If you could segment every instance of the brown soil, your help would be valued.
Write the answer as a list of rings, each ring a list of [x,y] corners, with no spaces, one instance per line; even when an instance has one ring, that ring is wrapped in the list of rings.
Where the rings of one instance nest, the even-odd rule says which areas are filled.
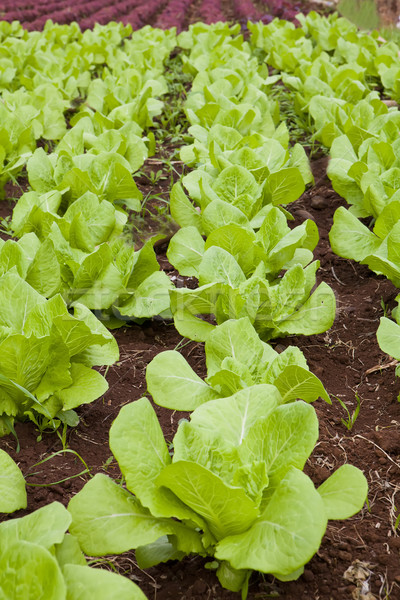
[[[383,24],[386,26],[391,26],[395,25],[400,17],[400,0],[376,0],[378,11]]]
[[[325,174],[326,158],[313,162],[316,186],[290,207],[298,223],[310,216],[316,220],[322,238],[315,253],[321,262],[319,276],[334,288],[338,303],[337,317],[333,328],[325,334],[309,337],[287,338],[276,342],[280,350],[288,344],[297,344],[304,352],[311,368],[322,380],[332,397],[332,406],[318,400],[315,405],[320,421],[320,440],[305,469],[317,486],[339,465],[348,462],[362,468],[369,481],[369,507],[350,520],[330,523],[318,554],[310,561],[303,576],[296,582],[280,583],[267,576],[252,575],[249,600],[277,597],[289,600],[344,600],[382,598],[400,599],[400,540],[396,527],[400,487],[400,405],[397,401],[400,385],[396,382],[391,359],[380,351],[374,336],[383,310],[380,303],[393,307],[396,290],[390,282],[369,272],[367,268],[335,256],[329,248],[328,235],[334,211],[342,202],[331,188]],[[142,325],[123,328],[115,333],[121,352],[120,362],[108,371],[109,390],[103,399],[80,409],[81,424],[67,435],[68,446],[84,459],[93,475],[101,470],[117,478],[120,474],[108,446],[108,430],[121,407],[146,393],[145,368],[152,358],[161,351],[175,348],[182,339],[171,324],[155,320]],[[66,504],[88,479],[88,474],[78,475],[85,468],[73,453],[54,455],[63,448],[56,434],[45,434],[40,442],[36,441],[38,433],[31,423],[16,426],[21,448],[19,454],[15,453],[16,442],[11,436],[1,439],[0,443],[18,462],[28,482],[28,510],[33,510],[53,500],[58,500]],[[213,573],[203,568],[204,560],[190,557],[179,563],[171,563],[143,572],[135,565],[133,552],[112,559],[117,568],[139,584],[150,600],[235,600],[237,595],[221,589]],[[205,376],[203,345],[191,341],[180,350],[200,376]],[[171,441],[182,413],[156,407],[165,437]],[[344,578],[344,573],[361,562],[370,574],[363,587],[373,596],[362,596],[355,582]],[[351,414],[356,405],[356,392],[361,400],[361,411],[350,432],[340,420],[347,416],[334,395],[344,401]],[[164,256],[160,255],[160,262],[166,270],[171,269]],[[52,456],[47,462],[37,465],[39,461]],[[14,516],[26,514],[22,510]]]
[[[7,239],[8,236],[2,231],[2,229],[4,230],[6,226],[6,222],[5,221],[11,216],[12,210],[12,204],[10,201],[6,200],[0,200],[0,238],[3,239]]]

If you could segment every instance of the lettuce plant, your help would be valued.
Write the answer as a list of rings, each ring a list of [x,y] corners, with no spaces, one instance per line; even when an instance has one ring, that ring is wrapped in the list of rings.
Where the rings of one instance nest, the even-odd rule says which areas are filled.
[[[224,170],[229,172],[231,178],[221,176],[219,192],[202,204],[202,213],[198,212],[187,198],[179,184],[174,185],[171,195],[171,213],[182,227],[171,239],[167,252],[168,259],[182,274],[199,278],[202,263],[208,250],[214,246],[224,249],[234,256],[247,277],[253,273],[262,260],[269,276],[276,277],[282,269],[296,263],[306,266],[313,258],[312,252],[317,244],[319,237],[317,227],[313,221],[307,220],[297,227],[290,229],[285,215],[282,209],[270,203],[262,205],[262,200],[251,196],[253,182],[248,171],[246,185],[235,185],[243,174],[238,167]],[[284,195],[286,185],[279,190],[279,195]],[[222,181],[226,181],[226,186],[222,187]],[[202,234],[208,236],[204,242]],[[253,229],[259,229],[256,234]]]
[[[92,192],[102,201],[106,200],[114,204],[122,203],[129,209],[136,211],[140,210],[142,196],[132,178],[130,162],[119,153],[107,151],[103,151],[96,154],[91,152],[75,156],[53,153],[48,155],[39,147],[28,162],[27,166],[29,181],[33,191],[41,193],[59,191],[66,207],[87,192]]]
[[[260,336],[266,340],[283,335],[320,333],[330,328],[335,317],[335,299],[332,289],[323,282],[312,292],[316,282],[316,271],[319,265],[318,261],[308,264],[312,258],[311,248],[315,246],[318,236],[314,223],[309,221],[290,231],[283,214],[276,208],[268,212],[258,233],[240,225],[230,224],[213,231],[205,242],[194,225],[180,230],[171,241],[168,256],[170,260],[184,275],[196,275],[200,286],[196,289],[177,288],[171,291],[171,308],[176,326],[181,335],[204,342],[213,328],[212,324],[201,319],[198,315],[213,315],[217,323],[248,316]],[[287,269],[282,277],[277,277],[281,269]]]
[[[338,65],[331,61],[329,56],[324,53],[311,63],[301,65],[291,74],[283,73],[282,80],[288,88],[295,91],[295,107],[300,112],[307,110],[310,102],[315,96],[334,97],[356,104],[364,98],[370,99],[379,97],[377,93],[372,93],[370,88],[366,81],[366,69],[354,62]]]
[[[333,251],[340,256],[365,264],[378,275],[384,275],[398,287],[400,287],[400,264],[399,255],[400,233],[400,200],[394,200],[385,206],[376,221],[372,232],[364,225],[348,210],[341,206],[335,213],[333,225],[330,232],[330,241]]]
[[[242,272],[235,259],[225,252],[212,252],[214,267],[224,258],[223,268],[229,269],[228,273],[219,276],[227,278],[225,282],[218,281],[205,284],[194,290],[180,288],[171,291],[171,309],[176,327],[183,336],[199,341],[205,341],[214,326],[198,316],[212,315],[218,325],[229,319],[235,319],[248,316],[262,339],[266,340],[287,335],[310,335],[324,332],[332,326],[335,316],[335,297],[331,288],[323,282],[311,293],[316,281],[315,271],[319,263],[315,262],[305,269],[298,264],[290,268],[282,278],[271,285],[266,278],[263,267],[256,273],[247,279],[243,278]]]
[[[394,135],[393,139],[385,137],[385,129],[381,127],[380,132],[372,130],[368,132],[365,139],[354,148],[354,138],[350,134],[337,137],[332,144],[331,153],[332,158],[327,172],[334,188],[350,205],[350,211],[357,217],[366,217],[370,216],[377,218],[387,205],[391,202],[399,199],[400,195],[399,175],[400,171],[400,147],[398,135]],[[395,120],[386,123],[391,125],[390,129],[393,134]],[[396,111],[397,121],[400,125],[400,112]],[[384,113],[382,117],[389,115]]]
[[[184,65],[184,69],[188,72],[194,75],[207,68],[214,57],[213,52],[216,48],[222,47],[223,52],[229,53],[230,48],[241,48],[243,45],[243,38],[240,34],[240,24],[236,24],[230,25],[225,22],[219,22],[214,24],[208,25],[199,22],[189,26],[188,30],[180,33],[177,39],[178,45],[182,48],[191,52],[187,58],[184,54],[182,58]]]
[[[334,15],[327,18],[322,17],[311,11],[308,16],[298,15],[302,27],[295,28],[293,24],[277,20],[265,26],[261,23],[250,24],[252,48],[264,50],[266,63],[281,72],[283,82],[293,93],[295,111],[301,115],[308,113],[314,122],[310,127],[314,132],[315,137],[329,148],[336,136],[347,133],[360,143],[367,138],[375,112],[382,114],[387,108],[374,88],[377,84],[384,88],[388,96],[399,97],[399,87],[396,81],[399,70],[398,49],[394,43],[383,43],[376,32],[372,35],[357,31],[356,27],[347,20]],[[385,121],[392,119],[396,122],[396,108],[388,119],[378,119],[380,126],[396,136],[394,128],[387,127]],[[374,131],[380,136],[379,128]]]
[[[66,533],[71,521],[71,516],[63,505],[56,501],[24,517],[5,521],[0,524],[0,596],[12,600],[23,598],[27,600],[81,600],[95,597],[99,600],[106,600],[115,595],[122,600],[145,600],[145,596],[135,584],[127,578],[105,570],[89,568],[80,548],[76,538]]]
[[[90,367],[113,364],[118,358],[118,348],[114,338],[86,307],[77,303],[74,308],[74,315],[70,314],[60,295],[56,295],[49,301],[18,275],[17,266],[0,276],[0,436],[11,431],[14,419],[36,418],[40,415],[51,420],[54,416],[66,423],[71,416],[71,411],[82,404],[91,402],[103,395],[109,386],[102,375]]]
[[[83,550],[91,555],[119,553],[135,548],[137,563],[144,568],[192,553],[208,557],[222,585],[233,591],[242,591],[242,598],[246,598],[249,578],[253,569],[269,573],[282,580],[296,579],[303,571],[304,566],[318,549],[329,519],[345,519],[360,510],[366,498],[367,482],[361,471],[349,465],[342,466],[317,489],[302,470],[318,438],[318,421],[313,407],[301,401],[282,405],[279,392],[272,386],[262,384],[243,389],[230,397],[211,400],[194,410],[190,422],[181,422],[173,441],[173,453],[171,457],[154,410],[146,397],[123,407],[110,430],[110,446],[126,480],[126,491],[105,475],[98,474],[71,500],[68,507],[73,519],[70,530],[78,539]]]
[[[400,263],[399,258],[400,230],[400,200],[394,199],[383,208],[376,220],[372,231],[358,220],[350,211],[342,207],[335,212],[334,223],[330,232],[330,241],[333,251],[340,256],[365,264],[374,272],[379,275],[384,275],[398,287],[400,287]],[[380,324],[377,331],[377,338],[380,349],[396,359],[400,358],[399,350],[400,330],[399,312],[397,307],[392,313],[396,320],[395,322],[385,317],[381,318]],[[396,368],[396,376],[400,369]],[[399,302],[400,296],[395,299]]]
[[[60,293],[69,306],[83,305],[90,309],[98,311],[98,316],[110,326],[121,326],[125,319],[142,319],[161,314],[166,317],[171,317],[169,291],[175,287],[168,276],[161,271],[153,247],[157,236],[147,241],[141,249],[137,251],[120,237],[109,243],[102,243],[94,249],[91,244],[96,237],[109,235],[115,223],[111,209],[110,221],[101,222],[101,216],[105,214],[100,208],[97,214],[88,213],[90,228],[77,207],[96,206],[96,199],[83,202],[78,201],[75,209],[63,219],[53,222],[51,217],[41,219],[42,210],[34,208],[29,219],[25,224],[24,229],[38,228],[42,243],[33,232],[24,234],[18,242],[11,240],[4,242],[0,239],[0,275],[14,269],[38,292],[50,299]],[[67,220],[74,214],[72,221]]]
[[[238,206],[243,212],[256,214],[256,210],[269,203],[286,205],[298,199],[305,190],[305,186],[313,181],[308,160],[302,147],[297,143],[290,152],[287,150],[286,129],[281,127],[276,130],[276,138],[268,138],[252,135],[244,138],[232,128],[216,124],[208,133],[197,128],[195,133],[198,138],[193,145],[183,148],[181,155],[185,163],[202,163],[199,168],[184,177],[183,182],[191,197],[202,208],[215,199],[221,199],[235,204],[236,197],[247,193]],[[254,147],[250,146],[254,140]],[[237,189],[234,193],[234,184]]]
[[[88,191],[81,196],[64,211],[62,209],[62,195],[57,190],[52,190],[45,193],[40,193],[33,191],[27,192],[20,197],[13,211],[11,227],[15,235],[20,238],[25,234],[34,232],[42,243],[51,235],[53,223],[56,223],[66,241],[70,243],[71,247],[89,253],[94,251],[96,247],[105,242],[111,241],[121,235],[128,216],[109,202],[99,200],[98,196]]]
[[[329,397],[320,380],[309,371],[305,357],[297,347],[289,346],[279,354],[268,344],[262,341],[247,317],[236,320],[229,320],[213,329],[207,339],[205,349],[207,376],[203,382],[178,351],[167,351],[159,353],[147,366],[146,375],[147,386],[156,404],[175,410],[191,411],[210,400],[230,396],[245,388],[262,384],[274,385],[281,395],[281,402],[286,403],[298,399],[311,402],[320,397],[330,403]]]

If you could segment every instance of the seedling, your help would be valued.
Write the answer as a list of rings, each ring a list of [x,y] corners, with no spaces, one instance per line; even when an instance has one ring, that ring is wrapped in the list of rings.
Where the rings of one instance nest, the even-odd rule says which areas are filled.
[[[383,315],[384,317],[388,317],[389,315],[389,309],[388,304],[385,304],[385,303],[382,296],[381,299],[380,304],[383,311]]]
[[[74,455],[81,461],[85,468],[80,472],[71,476],[64,478],[61,480],[50,483],[30,483],[26,482],[26,485],[32,487],[50,487],[54,485],[58,485],[66,481],[74,479],[83,475],[87,474],[91,477],[90,469],[85,461],[80,454],[75,451],[71,449],[66,449],[64,448],[61,450],[53,453],[37,463],[32,466],[34,467],[38,466],[56,457],[61,454],[70,453]],[[35,472],[33,473],[28,473],[26,477],[37,475],[39,473]]]
[[[148,174],[146,176],[152,185],[155,185],[160,181],[167,178],[163,173],[163,169],[162,171],[161,169],[156,172],[152,171]]]
[[[351,431],[358,417],[360,409],[361,404],[361,400],[357,393],[355,395],[357,405],[355,409],[351,414],[343,400],[336,396],[335,397],[345,411],[347,415],[347,419],[341,418],[342,424],[346,427],[348,431]]]

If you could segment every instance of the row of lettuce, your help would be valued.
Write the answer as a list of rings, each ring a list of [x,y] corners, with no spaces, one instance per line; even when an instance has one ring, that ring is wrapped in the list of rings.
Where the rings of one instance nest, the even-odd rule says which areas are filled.
[[[0,372],[2,376],[0,422],[0,435],[10,432],[14,419],[37,415],[36,420],[77,420],[71,409],[102,396],[107,388],[104,378],[90,367],[110,365],[119,359],[115,339],[90,310],[109,312],[109,325],[113,314],[146,318],[160,313],[169,306],[168,288],[173,286],[167,276],[161,272],[150,240],[138,253],[122,234],[130,211],[140,211],[142,197],[132,177],[154,149],[154,139],[145,132],[164,105],[159,99],[167,90],[163,64],[176,44],[175,33],[145,28],[128,39],[132,29],[115,24],[82,33],[76,24],[69,27],[50,25],[42,32],[29,33],[10,24],[2,43],[3,86],[1,106],[3,128],[8,131],[1,139],[0,151],[3,155],[2,186],[26,167],[30,190],[22,194],[14,209],[10,231],[17,239],[0,240],[1,351]],[[158,296],[149,300],[149,290],[158,289]]]
[[[10,180],[18,186],[18,175],[26,169],[30,186],[17,203],[9,232],[20,239],[0,240],[0,348],[0,436],[14,431],[14,421],[30,419],[41,428],[78,424],[75,408],[102,396],[109,387],[104,377],[91,367],[111,365],[118,361],[119,349],[113,336],[92,311],[119,306],[124,314],[131,311],[123,307],[147,278],[155,286],[171,287],[167,276],[161,273],[150,241],[137,253],[122,235],[129,211],[141,210],[141,195],[131,176],[154,150],[154,137],[144,134],[164,105],[159,99],[167,90],[163,64],[176,44],[175,33],[146,29],[131,35],[131,28],[115,24],[82,33],[76,24],[68,26],[47,25],[43,32],[28,33],[17,23],[1,23],[1,169],[0,179],[1,195]],[[140,600],[146,597],[131,580],[110,572],[89,567],[76,537],[66,533],[73,519],[65,507],[55,502],[22,518],[5,521],[0,526],[0,590],[6,598],[70,600],[117,597]],[[24,477],[7,453],[1,450],[0,511],[8,513],[27,506]],[[169,305],[168,291],[161,307],[144,308],[144,317],[155,315]],[[140,304],[140,289],[135,298]]]
[[[306,18],[299,16],[301,27],[296,29],[289,22],[277,21],[267,26],[260,24],[250,24],[252,46],[264,52],[265,62],[275,69],[284,84],[292,93],[295,110],[316,140],[327,148],[330,156],[328,174],[334,188],[350,205],[348,209],[341,207],[336,211],[330,237],[331,248],[338,255],[367,265],[372,271],[389,279],[396,287],[400,287],[399,229],[400,217],[400,112],[397,103],[400,99],[399,77],[400,71],[400,54],[397,44],[384,42],[376,32],[370,34],[359,32],[346,20],[333,16],[327,19],[311,14]],[[377,332],[378,343],[383,351],[400,360],[400,330],[398,310],[391,311],[397,323],[383,316]],[[360,220],[367,220],[368,226]]]
[[[290,144],[288,130],[269,91],[281,75],[272,76],[236,26],[197,24],[179,36],[149,28],[133,33],[116,24],[82,34],[76,26],[47,26],[42,34],[25,32],[14,25],[2,29],[9,70],[2,95],[8,108],[16,97],[34,142],[16,162],[6,147],[4,181],[26,164],[30,189],[19,198],[10,226],[18,241],[8,240],[0,247],[0,272],[1,330],[2,434],[12,430],[14,417],[77,421],[72,409],[105,393],[106,381],[90,367],[111,364],[119,357],[114,339],[91,310],[113,327],[127,319],[139,320],[157,315],[172,319],[184,337],[205,342],[207,379],[201,380],[178,352],[161,352],[147,368],[147,385],[155,403],[176,410],[193,411],[189,420],[182,421],[174,438],[172,457],[150,402],[145,397],[124,407],[111,427],[109,444],[125,478],[126,490],[104,474],[95,475],[71,501],[67,511],[55,503],[28,516],[0,524],[0,536],[9,541],[0,547],[4,588],[12,586],[7,577],[18,560],[48,564],[57,585],[46,579],[47,568],[31,568],[25,596],[34,598],[33,584],[50,598],[109,597],[108,581],[122,598],[143,598],[134,584],[114,575],[102,584],[85,564],[78,546],[91,557],[136,549],[136,561],[143,568],[193,553],[208,558],[207,567],[216,570],[222,586],[246,596],[252,570],[270,573],[283,581],[297,578],[319,547],[329,519],[346,519],[362,508],[367,492],[367,481],[359,469],[344,464],[317,489],[302,469],[318,438],[318,419],[310,403],[320,397],[330,402],[322,383],[310,372],[300,349],[290,346],[279,355],[266,341],[286,335],[323,333],[332,325],[335,314],[335,294],[324,282],[315,287],[318,262],[312,260],[319,233],[312,220],[290,229],[291,215],[281,206],[296,200],[313,180],[303,147]],[[167,257],[181,274],[199,279],[198,289],[175,288],[165,273],[160,272],[151,240],[137,252],[122,236],[128,210],[139,210],[141,197],[132,177],[155,147],[148,126],[163,107],[158,98],[166,91],[163,62],[177,43],[182,49],[183,68],[194,79],[185,107],[193,142],[181,149],[181,160],[193,170],[171,190],[171,215],[181,227],[169,244]],[[72,108],[68,130],[45,137],[40,114],[30,107],[39,82],[52,80],[64,102],[59,115]],[[12,477],[3,479],[10,502],[0,510],[9,512],[26,505],[24,483],[15,464],[5,455]],[[271,27],[299,33],[284,22],[272,22]],[[42,534],[51,517],[57,536]],[[69,57],[63,72],[61,54],[67,40]],[[311,13],[302,28],[318,19]],[[47,151],[35,144],[49,139]],[[49,47],[56,58],[44,59]],[[259,25],[260,39],[269,37]],[[42,47],[41,62],[34,62]]]

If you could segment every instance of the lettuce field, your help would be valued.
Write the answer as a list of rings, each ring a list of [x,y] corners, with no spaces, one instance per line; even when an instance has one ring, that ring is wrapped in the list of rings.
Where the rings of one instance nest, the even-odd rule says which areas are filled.
[[[0,598],[7,600],[248,600],[395,600],[400,598],[400,257],[400,48],[396,34],[362,30],[321,3],[284,0],[147,0],[85,0],[75,7],[63,2],[4,0],[0,12],[0,525]]]

